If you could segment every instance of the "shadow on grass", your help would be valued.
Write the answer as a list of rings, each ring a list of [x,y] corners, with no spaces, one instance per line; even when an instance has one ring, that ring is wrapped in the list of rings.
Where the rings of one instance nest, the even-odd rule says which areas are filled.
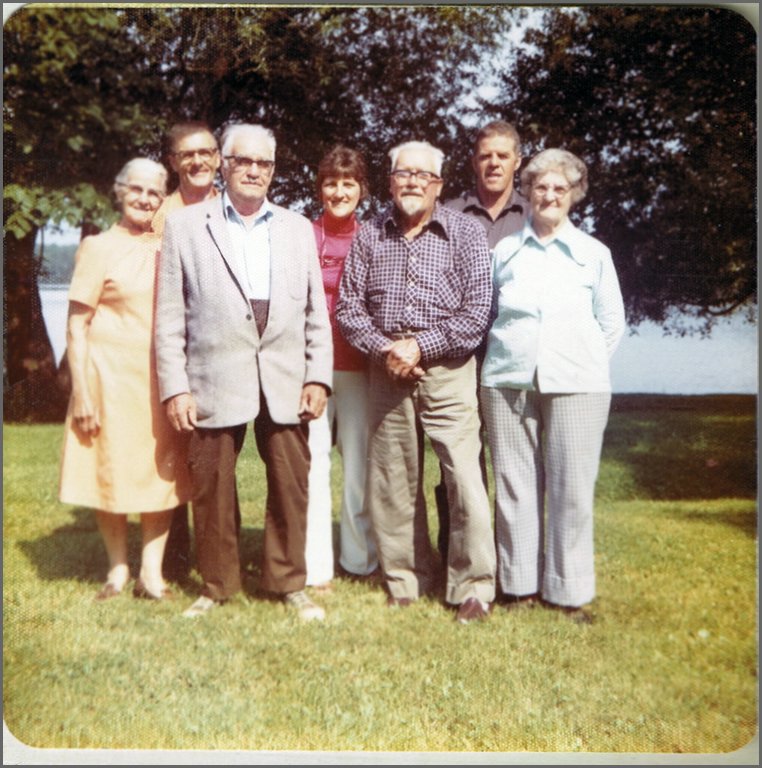
[[[71,580],[101,584],[105,578],[108,567],[106,552],[98,529],[93,510],[79,507],[71,510],[72,522],[58,527],[44,536],[31,540],[19,542],[19,546],[35,568],[39,578],[46,581]],[[245,595],[262,599],[276,598],[260,588],[264,537],[264,528],[243,524],[240,532],[239,549],[241,564],[243,591]],[[139,519],[131,517],[128,522],[128,561],[133,577],[139,572],[140,564],[141,535]],[[191,594],[198,590],[200,580],[188,576],[174,580]],[[334,522],[332,526],[334,553],[338,552],[339,523]],[[195,555],[192,559],[195,566]]]
[[[603,461],[625,468],[629,495],[652,500],[683,500],[731,498],[756,499],[757,448],[756,443],[756,398],[752,396],[676,396],[620,395],[613,398],[611,414],[604,442]],[[615,486],[606,495],[616,498],[617,490]]]
[[[750,538],[755,539],[757,534],[757,518],[756,509],[745,511],[737,511],[717,512],[706,510],[698,510],[687,513],[683,511],[666,511],[661,515],[679,522],[690,521],[738,528]]]

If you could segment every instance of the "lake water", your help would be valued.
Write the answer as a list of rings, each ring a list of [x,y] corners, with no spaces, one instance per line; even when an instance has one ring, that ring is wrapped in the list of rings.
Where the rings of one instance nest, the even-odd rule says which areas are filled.
[[[756,394],[758,390],[758,349],[757,326],[745,323],[742,317],[736,316],[722,322],[713,330],[711,338],[687,337],[664,337],[660,327],[647,322],[637,328],[637,335],[625,335],[612,361],[612,388],[615,393],[692,394]],[[68,286],[42,286],[40,290],[43,315],[56,359],[59,363],[65,351],[65,333]]]

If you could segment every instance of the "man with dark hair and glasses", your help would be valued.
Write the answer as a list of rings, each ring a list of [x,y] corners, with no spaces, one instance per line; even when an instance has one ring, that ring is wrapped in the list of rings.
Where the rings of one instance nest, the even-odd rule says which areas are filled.
[[[475,181],[474,188],[445,203],[447,207],[473,216],[484,226],[490,250],[494,249],[499,241],[521,229],[529,214],[529,201],[515,189],[514,182],[522,161],[522,153],[520,139],[517,129],[512,124],[502,120],[495,120],[484,125],[476,132],[471,160]],[[449,536],[449,517],[446,487],[442,470],[440,483],[434,488],[439,522],[438,547],[443,557],[447,559],[447,543]],[[486,457],[483,449],[480,458],[485,486],[487,482]],[[484,341],[476,351],[478,368],[483,360],[485,345]]]
[[[442,188],[442,151],[425,142],[408,142],[391,149],[390,189],[394,205],[360,227],[347,258],[340,288],[337,318],[341,330],[348,341],[370,357],[370,421],[366,499],[375,533],[390,606],[406,606],[435,586],[423,488],[422,435],[427,435],[444,469],[452,519],[446,573],[446,601],[458,606],[457,620],[462,623],[487,618],[495,592],[495,554],[488,499],[479,468],[480,441],[473,352],[486,331],[491,305],[490,262],[486,236],[481,225],[469,216],[448,209],[438,203]]]
[[[229,600],[241,588],[235,468],[249,422],[253,421],[258,451],[265,464],[267,481],[262,588],[278,595],[301,620],[322,620],[325,612],[305,594],[305,546],[309,465],[308,422],[321,416],[331,389],[333,362],[332,337],[312,224],[303,216],[271,203],[266,196],[274,174],[275,138],[269,130],[259,125],[235,124],[227,127],[222,137],[222,175],[226,186],[219,197],[169,214],[165,226],[157,288],[156,351],[160,396],[174,429],[189,433],[188,463],[190,469],[198,567],[204,583],[201,596],[183,615],[196,617]]]
[[[165,139],[167,161],[178,178],[178,185],[175,191],[166,197],[153,219],[152,226],[155,232],[162,234],[166,216],[172,211],[215,197],[218,193],[215,182],[217,172],[220,167],[221,160],[216,139],[211,129],[206,123],[199,121],[192,121],[176,124],[168,131]]]
[[[215,178],[220,165],[220,158],[217,141],[207,123],[199,121],[189,121],[175,124],[165,135],[166,160],[178,178],[178,185],[173,193],[164,198],[152,221],[152,229],[161,236],[167,215],[171,212],[216,196]],[[186,504],[174,511],[164,557],[164,572],[170,578],[183,578],[189,574],[191,559],[191,541],[188,509]]]

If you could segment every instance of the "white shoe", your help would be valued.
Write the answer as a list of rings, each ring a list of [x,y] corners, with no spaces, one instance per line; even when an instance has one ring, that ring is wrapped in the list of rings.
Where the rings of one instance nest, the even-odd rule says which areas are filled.
[[[284,599],[285,606],[295,609],[299,617],[303,621],[322,621],[325,617],[325,610],[311,601],[303,590],[285,594]]]
[[[218,602],[205,596],[201,596],[187,609],[181,615],[187,618],[192,618],[203,615],[219,605]]]

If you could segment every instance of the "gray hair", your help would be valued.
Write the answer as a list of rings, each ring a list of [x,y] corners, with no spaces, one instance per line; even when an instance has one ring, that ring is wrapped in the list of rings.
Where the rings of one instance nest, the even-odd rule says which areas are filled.
[[[276,141],[274,135],[271,130],[260,125],[244,123],[235,123],[227,126],[224,130],[221,139],[221,151],[223,156],[228,155],[230,146],[239,135],[246,134],[264,140],[270,149],[271,155],[270,159],[274,161],[276,148]]]
[[[115,178],[114,187],[114,192],[118,200],[121,201],[123,195],[122,188],[127,182],[130,175],[133,171],[153,173],[157,176],[162,193],[166,194],[166,189],[168,177],[167,169],[161,164],[149,158],[138,157],[131,159],[124,165]]]
[[[425,151],[429,153],[434,161],[436,175],[441,176],[442,167],[444,159],[444,153],[439,149],[427,142],[423,141],[408,141],[394,147],[388,152],[391,162],[391,171],[395,170],[397,160],[400,153],[405,150]]]
[[[557,148],[552,148],[541,151],[533,157],[521,173],[522,190],[528,191],[537,177],[552,170],[564,175],[571,187],[571,200],[573,205],[584,198],[588,189],[588,179],[587,168],[584,162],[569,151]]]

